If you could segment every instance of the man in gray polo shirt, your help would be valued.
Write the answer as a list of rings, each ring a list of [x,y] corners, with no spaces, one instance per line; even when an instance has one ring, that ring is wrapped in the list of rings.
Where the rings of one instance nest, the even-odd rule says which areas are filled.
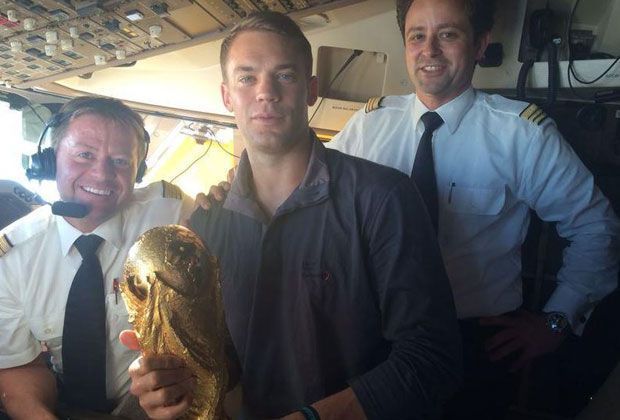
[[[459,384],[461,374],[459,341],[452,296],[426,209],[411,181],[397,171],[326,149],[308,127],[307,109],[317,98],[317,79],[311,76],[312,60],[310,45],[300,30],[286,15],[263,11],[240,22],[222,43],[221,62],[223,75],[222,94],[225,105],[234,115],[247,143],[227,201],[193,215],[191,224],[221,261],[224,301],[228,326],[241,362],[245,412],[252,417],[318,418],[435,418],[444,402]],[[150,417],[173,418],[184,413],[191,400],[192,374],[180,367],[173,357],[154,357],[138,360],[130,369],[133,391]]]

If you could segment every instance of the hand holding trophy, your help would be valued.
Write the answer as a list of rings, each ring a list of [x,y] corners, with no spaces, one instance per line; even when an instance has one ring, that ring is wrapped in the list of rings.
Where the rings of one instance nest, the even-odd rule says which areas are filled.
[[[197,385],[193,402],[185,417],[189,419],[226,419],[223,409],[223,403],[228,383],[228,373],[226,349],[231,340],[225,323],[217,258],[211,255],[198,236],[188,229],[178,225],[170,225],[151,229],[141,235],[131,249],[124,267],[120,288],[129,313],[129,320],[133,325],[144,355],[171,354],[181,358],[196,375]]]

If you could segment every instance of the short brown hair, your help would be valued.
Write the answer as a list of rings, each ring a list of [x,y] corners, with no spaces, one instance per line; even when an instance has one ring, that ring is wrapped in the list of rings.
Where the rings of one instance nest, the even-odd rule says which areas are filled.
[[[73,99],[64,104],[49,124],[52,130],[51,135],[51,141],[52,147],[56,150],[61,139],[65,136],[67,129],[72,121],[78,117],[86,114],[95,115],[118,123],[125,127],[133,130],[138,140],[138,144],[139,162],[145,158],[147,142],[148,141],[142,118],[139,114],[120,101],[115,99],[95,96],[82,96]]]
[[[313,61],[311,47],[309,42],[297,24],[290,18],[282,13],[270,11],[261,11],[252,13],[235,25],[231,30],[222,43],[220,53],[220,62],[223,80],[227,81],[226,68],[228,59],[229,51],[234,40],[240,33],[248,31],[259,31],[272,32],[280,35],[294,43],[296,51],[301,55],[304,61],[304,67],[309,78],[312,74],[312,65]]]
[[[494,19],[496,4],[496,0],[462,0],[467,12],[474,34],[474,40],[477,42],[483,34],[491,31],[494,23]],[[397,17],[397,21],[404,40],[405,34],[405,24],[406,16],[412,4],[416,0],[396,0]]]

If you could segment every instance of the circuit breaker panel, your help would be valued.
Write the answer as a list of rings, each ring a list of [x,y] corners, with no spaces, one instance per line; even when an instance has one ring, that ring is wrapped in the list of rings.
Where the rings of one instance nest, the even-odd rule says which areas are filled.
[[[23,88],[75,75],[92,72],[105,67],[127,64],[140,59],[209,41],[224,36],[226,30],[248,14],[257,10],[272,10],[302,16],[322,12],[359,1],[351,0],[180,0],[154,1],[91,0],[0,0],[0,84]]]

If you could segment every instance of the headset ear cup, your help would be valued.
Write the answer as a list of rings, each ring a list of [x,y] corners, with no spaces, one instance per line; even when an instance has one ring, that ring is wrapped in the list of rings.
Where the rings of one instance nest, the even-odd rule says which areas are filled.
[[[56,160],[55,153],[53,148],[45,148],[39,152],[31,155],[31,164],[26,172],[28,179],[47,180],[55,180],[56,174]]]
[[[39,153],[40,175],[39,179],[46,180],[55,180],[56,174],[56,159],[55,152],[53,148],[45,148]]]
[[[139,165],[136,177],[136,182],[138,183],[142,182],[143,177],[145,174],[147,169],[147,165],[145,160],[142,160]]]
[[[45,172],[46,178],[43,179],[55,180],[56,176],[56,159],[55,152],[53,148],[46,148],[41,152],[45,163]]]

